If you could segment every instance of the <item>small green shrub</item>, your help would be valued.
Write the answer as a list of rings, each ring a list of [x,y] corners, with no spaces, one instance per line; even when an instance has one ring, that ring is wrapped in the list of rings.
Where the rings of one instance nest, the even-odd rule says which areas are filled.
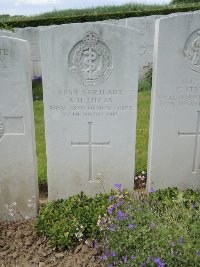
[[[144,78],[141,80],[139,80],[138,87],[139,92],[148,91],[150,91],[152,86],[152,65],[150,62],[148,65],[143,67],[143,68],[145,72]]]
[[[34,75],[32,82],[32,88],[33,96],[33,100],[43,100],[43,92],[42,81],[42,77],[39,75],[35,76]]]
[[[97,195],[93,198],[82,193],[79,195],[73,196],[66,200],[60,200],[51,202],[46,204],[42,207],[36,220],[35,227],[37,233],[48,237],[52,246],[60,247],[73,248],[78,242],[83,241],[89,239],[99,239],[101,233],[97,224],[98,220],[101,215],[105,214],[109,205],[109,194],[101,194]]]
[[[198,3],[196,4],[200,3],[200,0],[172,0],[171,3],[172,4],[191,4]]]

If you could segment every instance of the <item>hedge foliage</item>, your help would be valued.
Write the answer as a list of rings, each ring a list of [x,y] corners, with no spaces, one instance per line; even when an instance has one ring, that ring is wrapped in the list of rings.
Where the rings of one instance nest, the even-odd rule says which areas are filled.
[[[85,15],[78,16],[64,17],[57,17],[38,19],[20,20],[14,21],[16,20],[9,20],[2,22],[0,22],[0,27],[11,27],[16,28],[32,27],[43,26],[56,25],[72,23],[77,23],[90,22],[107,20],[112,19],[117,20],[125,18],[134,17],[138,17],[154,15],[167,15],[173,13],[184,12],[195,11],[200,10],[200,5],[193,5],[189,6],[173,7],[161,9],[147,10],[141,11],[121,12],[110,14]]]

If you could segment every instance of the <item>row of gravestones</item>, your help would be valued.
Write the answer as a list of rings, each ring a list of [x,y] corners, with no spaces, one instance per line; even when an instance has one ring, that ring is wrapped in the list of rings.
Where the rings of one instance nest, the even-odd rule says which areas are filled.
[[[40,31],[44,98],[45,132],[47,160],[48,192],[49,200],[65,198],[83,191],[90,195],[110,190],[114,183],[119,183],[129,189],[133,189],[137,106],[137,89],[139,58],[139,32],[131,28],[105,23],[86,23],[55,26]],[[151,187],[156,189],[176,186],[181,189],[191,188],[200,189],[200,155],[199,151],[200,119],[200,14],[188,13],[190,14],[167,16],[156,21],[155,29],[153,86],[152,92],[148,169],[148,180],[147,191]],[[27,41],[8,37],[0,37],[0,198],[0,218],[5,219],[14,214],[14,210],[20,211],[22,217],[33,217],[37,215],[38,200],[37,171],[31,86],[31,68],[29,46]]]
[[[155,20],[162,16],[155,15],[153,16],[135,18],[131,18],[118,20],[110,20],[105,22],[108,23],[128,27],[136,29],[140,31],[140,38],[139,53],[140,57],[139,70],[139,78],[143,78],[146,71],[146,67],[148,63],[152,63],[153,51],[154,32],[154,28]],[[18,38],[23,39],[29,41],[30,45],[31,54],[32,68],[32,77],[37,76],[42,74],[41,67],[41,63],[40,40],[40,33],[39,35],[40,30],[46,27],[38,27],[36,28],[32,27],[27,28],[16,28],[14,33],[6,31],[0,33],[0,35],[4,34],[4,35]]]

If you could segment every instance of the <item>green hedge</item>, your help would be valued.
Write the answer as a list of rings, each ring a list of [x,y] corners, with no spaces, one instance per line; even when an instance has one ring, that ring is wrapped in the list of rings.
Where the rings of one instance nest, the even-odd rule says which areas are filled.
[[[192,6],[180,7],[173,7],[161,9],[158,9],[142,11],[121,12],[110,14],[85,15],[80,16],[64,17],[55,17],[43,19],[38,19],[20,20],[16,21],[12,20],[4,21],[4,23],[0,22],[0,27],[4,27],[4,26],[16,28],[15,27],[21,28],[28,27],[46,26],[51,25],[56,25],[72,23],[81,23],[86,22],[101,21],[105,20],[114,19],[116,20],[125,18],[134,17],[148,16],[153,15],[167,15],[173,13],[182,12],[186,12],[200,10],[200,5],[190,5]]]

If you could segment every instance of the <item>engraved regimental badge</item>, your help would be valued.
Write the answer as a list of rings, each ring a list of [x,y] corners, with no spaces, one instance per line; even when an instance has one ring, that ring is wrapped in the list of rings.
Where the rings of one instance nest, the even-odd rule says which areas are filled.
[[[200,72],[200,29],[194,31],[189,37],[186,42],[184,48],[184,53],[185,59],[187,62],[190,68],[196,72]]]
[[[81,41],[74,45],[69,54],[68,62],[70,71],[73,75],[81,84],[88,85],[97,85],[105,81],[110,75],[112,71],[112,58],[109,49],[102,40],[101,35],[93,31],[88,31],[82,39]]]
[[[0,141],[3,136],[4,134],[4,126],[3,119],[0,113]]]

